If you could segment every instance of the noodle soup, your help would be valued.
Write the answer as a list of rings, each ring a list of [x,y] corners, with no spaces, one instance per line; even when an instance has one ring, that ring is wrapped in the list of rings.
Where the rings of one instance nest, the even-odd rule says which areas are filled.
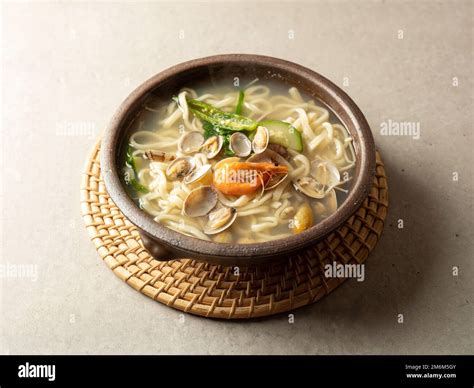
[[[133,122],[123,168],[123,179],[130,195],[142,210],[152,216],[154,220],[174,230],[199,239],[223,243],[252,243],[269,241],[300,233],[331,215],[346,198],[355,166],[355,156],[351,138],[345,128],[326,107],[303,94],[296,87],[287,88],[277,83],[259,83],[256,79],[240,90],[225,85],[182,90],[167,102],[149,99],[142,112]]]

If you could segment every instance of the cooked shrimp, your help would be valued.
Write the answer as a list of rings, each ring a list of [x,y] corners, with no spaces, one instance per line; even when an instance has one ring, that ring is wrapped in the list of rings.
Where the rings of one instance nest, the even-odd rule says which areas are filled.
[[[253,193],[262,186],[275,174],[284,174],[288,172],[287,166],[280,165],[276,165],[266,162],[257,163],[249,162],[238,162],[230,160],[227,162],[221,162],[218,167],[214,172],[214,185],[221,193],[228,195],[244,195]]]

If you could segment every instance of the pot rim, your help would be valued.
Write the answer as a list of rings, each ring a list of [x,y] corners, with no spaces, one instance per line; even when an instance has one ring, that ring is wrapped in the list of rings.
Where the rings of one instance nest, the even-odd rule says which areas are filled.
[[[173,248],[192,255],[202,257],[211,256],[248,258],[263,257],[292,252],[308,246],[333,231],[349,218],[360,206],[369,193],[375,172],[375,145],[369,125],[363,114],[356,104],[344,91],[327,79],[314,71],[292,62],[267,56],[248,54],[224,54],[196,59],[175,65],[155,75],[136,88],[122,103],[114,115],[104,134],[101,145],[101,168],[106,188],[113,202],[133,224],[168,248]],[[202,240],[182,234],[154,221],[152,217],[139,208],[127,193],[119,175],[120,167],[117,163],[122,138],[127,132],[127,128],[123,128],[126,121],[146,96],[164,82],[172,77],[177,77],[191,70],[201,67],[230,64],[266,66],[274,72],[283,71],[304,79],[318,89],[329,95],[348,116],[349,121],[342,121],[346,128],[351,125],[358,134],[359,139],[353,139],[358,173],[354,179],[354,183],[347,197],[333,214],[302,233],[276,240],[252,244],[222,243]],[[321,99],[335,113],[334,105]]]

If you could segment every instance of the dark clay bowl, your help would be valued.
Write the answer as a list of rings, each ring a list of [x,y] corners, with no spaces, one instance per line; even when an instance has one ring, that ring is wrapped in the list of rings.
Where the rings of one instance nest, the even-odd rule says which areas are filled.
[[[375,167],[375,147],[370,128],[363,114],[350,97],[334,84],[317,73],[294,63],[266,56],[234,54],[202,58],[176,65],[156,75],[145,82],[129,95],[119,108],[106,131],[101,148],[101,168],[107,191],[114,202],[128,219],[138,227],[146,249],[158,260],[167,260],[175,258],[189,258],[226,265],[255,265],[284,257],[296,253],[321,239],[339,226],[356,211],[368,194],[372,184]],[[120,178],[120,172],[123,161],[121,151],[128,140],[128,127],[140,112],[145,101],[152,96],[167,99],[184,87],[200,82],[212,83],[224,79],[231,80],[235,77],[278,81],[289,86],[294,86],[326,104],[347,128],[352,137],[356,156],[355,174],[348,196],[334,214],[305,231],[299,234],[275,241],[249,244],[225,244],[206,241],[187,236],[172,230],[156,222],[136,205],[127,193]]]

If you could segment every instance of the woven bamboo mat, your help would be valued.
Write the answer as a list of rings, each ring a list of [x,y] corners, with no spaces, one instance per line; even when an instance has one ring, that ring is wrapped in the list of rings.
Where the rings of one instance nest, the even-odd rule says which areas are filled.
[[[276,264],[254,268],[239,268],[238,275],[235,268],[202,263],[189,259],[160,262],[151,257],[143,247],[136,227],[130,223],[109,198],[100,174],[99,153],[99,142],[87,161],[81,184],[81,211],[90,237],[100,256],[115,274],[134,289],[159,302],[182,311],[206,317],[236,319],[260,317],[285,312],[317,301],[340,285],[345,278],[324,278],[324,265],[335,262],[345,264],[363,263],[378,242],[384,226],[388,203],[388,187],[383,163],[378,152],[376,174],[371,192],[358,211],[338,229],[303,253]]]

